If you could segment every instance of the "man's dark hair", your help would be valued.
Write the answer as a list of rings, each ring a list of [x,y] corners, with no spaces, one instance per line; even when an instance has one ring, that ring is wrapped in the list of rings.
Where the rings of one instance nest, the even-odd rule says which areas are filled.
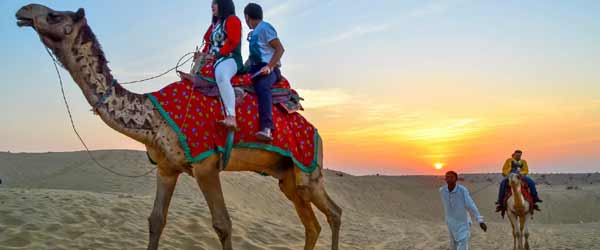
[[[516,154],[517,153],[521,153],[522,155],[522,151],[520,150],[515,150],[514,153]]]
[[[219,21],[224,22],[229,16],[234,15],[235,17],[235,6],[233,2],[233,0],[214,0],[218,6],[218,17],[214,16],[212,18],[212,23],[215,23]]]
[[[248,16],[249,18],[253,19],[262,20],[263,18],[263,11],[260,5],[259,5],[255,3],[250,3],[245,7],[244,12],[244,14]]]
[[[445,173],[447,174],[446,175],[450,174],[454,175],[457,180],[458,180],[458,174],[454,171],[449,171]]]

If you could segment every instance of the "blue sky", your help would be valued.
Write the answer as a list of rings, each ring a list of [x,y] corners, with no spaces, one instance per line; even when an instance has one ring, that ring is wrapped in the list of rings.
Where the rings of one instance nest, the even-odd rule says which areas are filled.
[[[600,74],[597,69],[600,64],[600,1],[478,1],[458,0],[436,1],[411,1],[271,0],[259,2],[265,10],[265,19],[275,26],[286,49],[283,61],[283,72],[305,96],[306,116],[320,128],[328,144],[330,165],[361,173],[372,173],[371,167],[392,173],[416,173],[420,171],[404,166],[434,161],[464,162],[464,171],[494,170],[497,159],[516,146],[528,148],[539,155],[539,162],[547,165],[547,171],[572,171],[568,168],[552,167],[553,162],[578,162],[578,170],[593,171],[600,166],[600,150],[593,150],[600,142],[600,116]],[[147,77],[172,67],[181,55],[192,50],[199,44],[210,19],[210,1],[38,1],[57,10],[74,10],[85,7],[88,22],[102,44],[116,79],[126,81]],[[0,132],[0,151],[60,151],[81,149],[69,126],[52,64],[32,29],[18,29],[13,15],[26,1],[0,1],[0,73],[4,78],[0,110],[3,128]],[[90,112],[80,91],[66,76],[66,91],[82,134],[93,148],[142,148],[142,146],[112,131]],[[346,159],[344,155],[360,153],[351,149],[358,142],[367,156],[380,157],[381,147],[367,143],[371,137],[392,130],[386,151],[404,160],[372,163],[369,159]],[[490,160],[467,161],[456,157],[458,150],[481,147],[482,137],[499,146],[500,152],[484,151],[477,158]],[[176,80],[174,73],[163,78],[127,88],[140,93],[156,90]],[[414,135],[434,141],[454,135],[444,150],[415,143]],[[518,128],[529,128],[518,136],[530,136],[515,143],[503,140]],[[439,155],[439,159],[400,153],[404,149],[421,150],[423,155]],[[239,17],[248,1],[235,1]],[[560,134],[558,142],[549,143],[548,135]],[[478,131],[477,138],[468,137],[468,131]],[[578,125],[562,124],[565,119]],[[546,132],[536,137],[536,131]]]

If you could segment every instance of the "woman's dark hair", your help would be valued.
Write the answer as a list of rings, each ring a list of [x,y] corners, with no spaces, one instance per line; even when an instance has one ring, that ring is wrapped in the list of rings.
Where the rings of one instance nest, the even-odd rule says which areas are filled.
[[[235,7],[233,1],[234,0],[213,0],[213,3],[216,3],[218,6],[218,17],[213,15],[212,19],[212,23],[217,23],[215,22],[220,21],[222,22],[227,18],[232,15],[235,15]]]
[[[253,19],[262,20],[263,18],[263,11],[260,5],[259,5],[255,3],[250,3],[245,7],[244,12],[244,14],[248,16],[249,18]]]

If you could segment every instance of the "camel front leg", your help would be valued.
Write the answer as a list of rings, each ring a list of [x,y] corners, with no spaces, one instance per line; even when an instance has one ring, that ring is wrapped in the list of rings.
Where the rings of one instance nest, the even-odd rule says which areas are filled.
[[[214,228],[218,236],[224,250],[233,250],[231,237],[232,235],[232,223],[226,207],[221,185],[219,173],[219,169],[217,167],[217,162],[214,157],[210,157],[201,163],[194,166],[194,174],[198,184],[205,198],[211,213]]]
[[[518,223],[517,219],[513,213],[509,211],[508,212],[508,217],[511,224],[513,239],[513,250],[517,250],[517,241]]]
[[[521,239],[521,245],[522,249],[524,249],[528,250],[529,248],[528,240],[529,234],[528,232],[526,222],[527,224],[527,219],[526,215],[519,217],[520,221]]]
[[[164,171],[161,171],[159,166],[157,173],[157,186],[156,195],[152,212],[148,219],[149,223],[149,241],[148,250],[156,250],[158,249],[160,237],[166,224],[169,205],[178,179],[179,173],[168,173]]]
[[[528,227],[526,223],[525,228],[525,248],[526,250],[530,250],[530,246],[528,241],[529,235]]]

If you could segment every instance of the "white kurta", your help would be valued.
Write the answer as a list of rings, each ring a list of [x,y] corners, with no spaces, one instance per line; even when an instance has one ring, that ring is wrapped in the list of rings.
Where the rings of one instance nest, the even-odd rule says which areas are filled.
[[[444,186],[439,189],[445,213],[445,218],[450,234],[454,241],[459,242],[469,238],[470,234],[471,219],[468,213],[475,217],[479,223],[483,222],[483,218],[480,214],[474,202],[470,196],[468,189],[461,185],[457,184],[453,191],[449,192],[448,187]]]

